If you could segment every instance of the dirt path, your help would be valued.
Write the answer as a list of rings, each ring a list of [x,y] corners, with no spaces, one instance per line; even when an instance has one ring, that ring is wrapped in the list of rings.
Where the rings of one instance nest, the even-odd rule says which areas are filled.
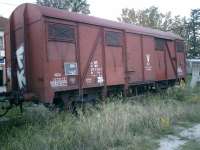
[[[158,150],[177,150],[181,148],[181,146],[188,142],[189,140],[193,140],[198,139],[200,138],[200,124],[198,124],[188,129],[184,129],[176,136],[172,135],[168,135],[167,137],[161,139],[160,142],[160,146]]]

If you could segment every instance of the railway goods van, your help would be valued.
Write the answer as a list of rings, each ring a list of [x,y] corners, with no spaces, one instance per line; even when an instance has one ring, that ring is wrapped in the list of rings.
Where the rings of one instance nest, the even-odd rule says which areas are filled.
[[[28,94],[36,96],[42,103],[57,104],[63,101],[65,105],[73,101],[90,101],[95,99],[99,96],[105,97],[115,92],[121,91],[125,95],[137,92],[138,89],[149,89],[169,86],[174,85],[177,81],[186,79],[185,47],[183,39],[179,36],[172,33],[134,25],[116,22],[76,13],[69,12],[57,9],[40,6],[33,4],[22,4],[16,8],[10,16],[5,35],[7,92],[12,93],[17,93],[22,97],[27,97]]]

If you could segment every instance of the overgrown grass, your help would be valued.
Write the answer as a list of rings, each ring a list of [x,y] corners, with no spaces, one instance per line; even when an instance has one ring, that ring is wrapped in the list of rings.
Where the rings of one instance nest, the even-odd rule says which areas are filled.
[[[84,115],[80,110],[78,117],[76,117],[66,112],[58,114],[54,112],[51,112],[41,105],[37,106],[27,106],[25,112],[21,117],[16,119],[15,123],[8,126],[0,126],[0,149],[5,150],[60,150],[72,150],[101,150],[108,149],[119,150],[123,149],[140,150],[153,150],[158,147],[157,138],[167,133],[173,132],[173,125],[181,121],[200,122],[200,96],[199,89],[177,88],[173,88],[158,94],[147,94],[142,96],[127,98],[126,99],[118,97],[118,98],[107,99],[107,103],[99,104],[97,109],[87,105]]]
[[[191,140],[183,145],[181,149],[182,150],[199,150],[200,146],[200,139],[196,139],[198,140]]]

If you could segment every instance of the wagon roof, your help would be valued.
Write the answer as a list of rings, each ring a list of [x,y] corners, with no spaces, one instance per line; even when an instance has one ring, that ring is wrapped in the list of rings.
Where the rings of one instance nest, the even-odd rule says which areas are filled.
[[[35,7],[40,10],[41,15],[50,17],[73,21],[78,22],[96,25],[101,26],[118,29],[123,30],[124,30],[127,32],[135,33],[140,34],[153,36],[161,38],[174,40],[175,39],[183,40],[181,37],[171,32],[165,32],[158,30],[146,27],[144,27],[136,25],[124,23],[113,21],[96,17],[82,14],[71,12],[65,11],[67,10],[63,10],[47,7],[41,6],[33,4],[26,4],[30,7]]]

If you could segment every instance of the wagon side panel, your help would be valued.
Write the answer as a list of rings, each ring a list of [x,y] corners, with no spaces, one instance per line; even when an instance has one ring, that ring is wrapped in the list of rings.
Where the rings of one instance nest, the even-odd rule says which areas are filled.
[[[165,64],[166,63],[165,60],[165,52],[163,51],[155,51],[156,64],[155,68],[156,66],[156,80],[166,80],[165,67],[166,67]]]
[[[177,72],[178,78],[185,78],[186,74],[186,65],[185,46],[183,41],[178,40],[174,43],[176,44],[175,49],[176,47],[177,62]]]
[[[104,82],[103,73],[102,54],[102,42],[103,38],[102,35],[102,31],[100,27],[96,26],[89,25],[83,24],[79,24],[79,34],[80,60],[81,80],[81,87],[83,88],[94,87],[103,86]]]
[[[29,69],[29,73],[28,76],[29,82],[30,92],[35,93],[40,99],[41,100],[45,100],[44,94],[45,92],[44,82],[45,82],[44,72],[45,54],[44,55],[45,48],[44,50],[45,42],[43,26],[43,24],[40,20],[39,22],[32,24],[28,27],[29,29],[29,35],[26,37],[29,38],[28,53],[28,64],[27,68]]]
[[[45,59],[44,57],[45,65],[45,88],[46,90],[45,97],[53,97],[54,92],[70,90],[77,89],[78,85],[78,81],[77,79],[78,73],[78,69],[76,57],[76,24],[72,22],[66,22],[68,21],[60,22],[60,20],[53,20],[49,21],[49,19],[46,23],[45,33],[47,46],[46,45],[45,52]]]
[[[125,70],[124,66],[125,61],[123,58],[124,54],[123,56],[123,34],[121,31],[117,30],[105,29],[105,47],[106,71],[107,85],[111,85],[109,86],[116,85],[120,85],[125,84]]]
[[[136,82],[141,82],[143,80],[142,77],[142,68],[143,70],[142,64],[143,66],[142,62],[143,60],[141,58],[141,39],[140,35],[127,33],[127,67],[129,82],[130,84]]]
[[[143,53],[144,69],[144,77],[145,81],[155,81],[156,79],[155,73],[156,71],[156,66],[157,60],[155,58],[154,40],[154,39],[155,38],[147,36],[143,36],[143,48],[144,52]]]
[[[173,41],[169,41],[167,42],[168,46],[168,49],[169,47],[167,54],[166,53],[167,67],[167,79],[171,80],[172,79],[176,79],[176,71],[175,73],[176,69],[176,54],[175,50],[174,43]],[[175,68],[175,70],[173,69]],[[174,68],[173,67],[174,65]]]

